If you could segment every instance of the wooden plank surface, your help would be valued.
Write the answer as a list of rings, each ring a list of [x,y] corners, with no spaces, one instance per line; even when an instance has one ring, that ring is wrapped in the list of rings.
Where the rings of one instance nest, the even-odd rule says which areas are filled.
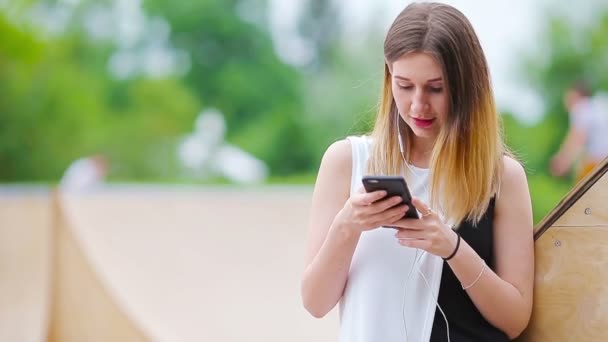
[[[65,270],[62,278],[72,278],[63,293],[71,295],[72,306],[80,296],[98,295],[88,288],[98,289],[101,284],[118,309],[143,332],[157,341],[302,341],[337,341],[337,316],[335,311],[322,320],[311,317],[302,306],[300,296],[300,278],[303,266],[311,188],[294,189],[266,188],[259,190],[224,191],[199,188],[189,189],[136,187],[118,189],[87,195],[66,197],[64,210],[78,247],[67,245],[60,263]],[[58,313],[65,320],[77,314],[91,330],[95,319],[93,306],[88,304],[80,311]],[[86,258],[78,254],[78,249],[85,252]],[[126,326],[119,319],[117,327]],[[88,266],[80,265],[86,259]]]
[[[553,226],[589,226],[604,225],[608,226],[608,173],[606,173],[587,191],[572,205],[566,213],[556,220]]]
[[[608,156],[589,174],[575,185],[572,190],[568,192],[552,210],[534,227],[535,238],[537,239],[560,219],[587,191],[591,190],[604,192],[608,191],[604,182],[603,186],[596,186],[597,181],[604,177],[608,172]]]
[[[536,269],[534,305],[532,319],[528,328],[520,341],[577,341],[602,342],[608,339],[608,227],[567,227],[553,226],[536,241]]]
[[[51,210],[48,199],[48,193],[12,188],[0,190],[0,341],[38,342],[45,340],[47,324],[47,310],[49,298],[50,284],[49,278],[51,271]]]
[[[54,219],[53,239],[54,243],[54,272],[52,277],[53,289],[50,310],[51,317],[49,327],[48,342],[74,342],[85,341],[90,342],[123,341],[134,342],[153,341],[141,329],[135,319],[129,315],[108,289],[105,281],[91,264],[88,255],[75,235],[73,227],[63,214],[63,208],[53,195]]]

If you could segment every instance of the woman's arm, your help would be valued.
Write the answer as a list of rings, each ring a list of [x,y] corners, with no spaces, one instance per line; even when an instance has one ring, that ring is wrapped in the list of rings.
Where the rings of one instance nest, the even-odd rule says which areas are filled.
[[[466,292],[486,320],[503,331],[512,339],[520,335],[529,323],[532,307],[534,275],[534,252],[532,208],[525,171],[519,163],[508,157],[504,157],[504,173],[499,196],[496,201],[494,224],[494,245],[496,273],[487,267],[479,277],[484,262],[475,251],[463,240],[457,253],[448,263],[464,287],[473,284]]]
[[[349,197],[350,191],[352,160],[350,141],[343,140],[335,143],[330,146],[323,157],[314,190],[312,199],[307,246],[306,265],[301,284],[301,294],[304,306],[312,315],[319,318],[325,316],[336,304],[340,299],[346,282],[351,261],[359,236],[351,233],[341,227],[332,224],[335,217]]]
[[[580,155],[584,148],[587,138],[587,134],[583,129],[573,126],[571,126],[565,139],[560,149],[551,160],[550,170],[554,176],[562,176],[566,174],[574,163],[577,157]]]
[[[334,143],[327,150],[323,158],[313,193],[306,265],[302,279],[302,300],[306,309],[315,317],[323,317],[338,303],[343,293],[354,252],[362,232],[395,223],[400,220],[408,209],[407,205],[401,204],[402,199],[399,195],[386,198],[386,191],[377,191],[366,193],[362,185],[358,192],[351,195],[352,153],[350,142],[346,140]]]
[[[323,158],[313,195],[306,261],[301,287],[303,305],[314,317],[322,317],[330,311],[340,299],[343,293],[354,252],[362,232],[395,223],[400,220],[408,209],[407,205],[401,204],[402,199],[399,195],[386,198],[386,191],[377,191],[366,193],[361,186],[359,191],[351,195],[352,151],[350,141],[339,141],[329,147]]]

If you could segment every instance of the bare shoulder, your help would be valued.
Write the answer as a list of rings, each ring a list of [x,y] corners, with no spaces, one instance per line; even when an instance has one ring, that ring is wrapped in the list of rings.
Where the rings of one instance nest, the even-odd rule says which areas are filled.
[[[527,179],[526,172],[522,164],[511,156],[504,155],[503,160],[503,170],[501,180],[501,192],[505,191],[509,191],[511,187],[519,188],[523,185],[527,186]]]
[[[499,195],[497,199],[498,212],[512,213],[514,211],[522,211],[528,214],[528,211],[531,215],[531,202],[526,172],[522,164],[511,156],[503,156],[503,167]]]
[[[335,142],[330,145],[325,152],[322,159],[320,173],[330,173],[333,175],[339,174],[340,175],[349,175],[352,168],[352,148],[351,143],[348,139],[344,139]]]
[[[352,161],[352,151],[351,142],[347,140],[341,140],[331,144],[324,153],[315,184],[312,199],[310,214],[307,254],[307,266],[318,252],[329,230],[331,224],[337,214],[347,200],[350,194],[350,190]]]
[[[349,196],[352,172],[352,166],[353,162],[351,141],[344,139],[333,143],[328,147],[323,156],[315,184],[313,195],[313,207],[316,204],[327,207],[335,203],[343,204]]]

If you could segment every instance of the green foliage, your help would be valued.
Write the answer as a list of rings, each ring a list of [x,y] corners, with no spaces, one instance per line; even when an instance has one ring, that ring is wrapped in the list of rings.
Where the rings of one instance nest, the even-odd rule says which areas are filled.
[[[528,179],[533,208],[534,222],[537,223],[545,217],[571,189],[572,185],[570,181],[565,179],[557,180],[553,177],[545,173],[530,174]]]
[[[178,172],[174,151],[179,137],[191,131],[196,113],[205,107],[216,107],[226,115],[228,129],[228,140],[264,159],[276,175],[310,170],[315,160],[303,119],[302,80],[298,71],[278,60],[268,33],[259,19],[257,24],[239,14],[241,2],[208,0],[192,2],[150,1],[144,3],[150,13],[165,17],[171,25],[171,42],[173,46],[189,53],[192,67],[183,78],[154,79],[143,77],[121,81],[113,79],[107,70],[108,60],[117,49],[111,42],[90,40],[82,25],[86,9],[96,4],[88,0],[80,4],[64,33],[56,37],[24,29],[26,21],[7,20],[0,16],[0,82],[5,89],[0,93],[0,160],[3,166],[0,172],[0,179],[7,181],[57,180],[71,161],[84,155],[100,151],[110,155],[113,164],[112,178],[128,180],[177,178]],[[30,5],[43,2],[53,5],[53,1],[20,1],[19,13],[26,13]],[[264,13],[263,3],[249,7]]]
[[[115,177],[126,179],[143,179],[152,180],[161,177],[175,176],[178,171],[176,163],[174,150],[178,138],[186,132],[191,131],[196,112],[200,105],[199,100],[190,92],[185,89],[179,80],[173,79],[154,80],[142,78],[122,83],[116,87],[124,98],[118,102],[115,95],[109,97],[114,99],[113,103],[116,108],[112,112],[105,144],[107,150],[111,151],[112,159],[118,161],[118,169],[114,170]]]
[[[145,3],[149,12],[164,16],[171,25],[171,42],[177,48],[187,52],[191,58],[191,68],[185,78],[186,83],[209,106],[217,108],[225,115],[228,128],[228,140],[267,162],[273,174],[283,175],[311,168],[313,157],[302,121],[303,109],[301,98],[302,88],[302,78],[294,68],[280,61],[276,54],[268,32],[262,24],[248,21],[239,15],[239,2],[220,0],[170,2],[151,0]],[[262,22],[263,14],[247,13],[253,17],[257,16]],[[264,7],[260,5],[254,8],[261,12]]]
[[[325,51],[325,55],[333,57],[313,66],[306,74],[306,87],[303,95],[307,115],[304,120],[308,130],[314,137],[310,142],[315,158],[314,172],[318,169],[322,155],[330,144],[349,135],[359,135],[369,133],[373,127],[383,75],[382,41],[377,32],[373,32],[367,37],[362,37],[360,43],[349,46],[343,42],[334,42],[334,52]]]
[[[105,70],[105,61],[109,53],[107,45],[91,46],[80,34],[67,34],[63,37],[43,39],[37,37],[36,31],[19,28],[0,15],[0,84],[4,84],[0,98],[0,179],[7,181],[56,181],[72,160],[91,153],[104,152],[110,156],[118,171],[118,176],[133,178],[158,175],[159,171],[153,167],[154,151],[163,151],[163,144],[172,143],[171,139],[187,130],[200,106],[198,100],[178,80],[136,80],[121,82],[113,81]]]
[[[282,62],[277,56],[265,23],[265,1],[250,1],[245,9],[242,1],[205,0],[196,2],[147,0],[144,4],[148,15],[164,17],[170,24],[170,44],[190,56],[190,68],[182,78],[152,79],[143,76],[123,81],[113,79],[107,69],[108,61],[117,48],[113,42],[90,39],[82,26],[87,10],[96,2],[86,1],[80,3],[61,36],[50,36],[39,31],[23,29],[27,25],[5,20],[0,21],[0,80],[6,89],[0,96],[1,123],[0,160],[4,166],[0,172],[0,179],[7,181],[39,180],[56,181],[70,162],[86,154],[104,152],[112,158],[112,178],[124,180],[155,180],[178,178],[178,172],[174,152],[179,136],[191,131],[195,114],[205,107],[216,107],[227,117],[227,140],[266,161],[275,177],[315,172],[323,152],[330,143],[349,134],[366,132],[370,127],[370,120],[378,90],[378,80],[372,74],[373,82],[353,80],[352,75],[365,74],[371,70],[369,60],[352,58],[354,54],[340,53],[343,48],[336,40],[337,35],[319,37],[324,50],[315,69],[297,69]],[[43,3],[52,6],[56,1],[28,1],[20,2],[21,13],[26,13],[28,6]],[[355,53],[370,57],[369,49],[363,48]],[[374,60],[373,66],[381,65],[381,60]],[[328,4],[319,2],[319,11]]]
[[[147,14],[164,18],[170,25],[170,46],[188,53],[191,66],[184,75],[153,79],[144,75],[126,80],[115,80],[108,72],[108,59],[118,50],[114,43],[89,39],[82,26],[86,9],[100,3],[92,1],[81,2],[67,30],[59,36],[50,36],[20,18],[31,6],[44,0],[18,0],[0,14],[0,181],[56,181],[71,161],[89,153],[104,152],[112,158],[112,179],[135,181],[181,182],[174,152],[180,137],[192,130],[196,114],[206,107],[215,107],[226,115],[229,141],[267,162],[273,174],[269,182],[312,183],[322,155],[329,144],[350,134],[361,134],[371,130],[382,78],[382,29],[358,38],[356,42],[346,41],[334,22],[336,8],[328,0],[311,1],[299,25],[300,33],[315,46],[315,57],[311,64],[298,68],[286,64],[278,58],[266,24],[266,0],[237,1],[233,0],[170,1],[147,0],[143,3]],[[595,88],[608,90],[608,11],[599,11],[595,20],[589,20],[585,26],[573,26],[555,11],[551,11],[538,53],[522,61],[522,73],[543,97],[547,111],[541,122],[531,126],[523,125],[507,113],[503,117],[507,142],[526,167],[533,201],[535,222],[540,220],[572,186],[572,178],[558,179],[548,175],[548,162],[558,148],[567,129],[567,115],[562,104],[562,93],[573,80],[586,77]]]
[[[502,115],[505,137],[507,144],[518,159],[523,162],[526,169],[529,173],[534,174],[546,171],[549,160],[552,154],[558,147],[566,128],[560,121],[554,120],[547,116],[538,123],[532,126],[527,126],[522,124],[508,112]]]
[[[12,33],[0,36],[10,38],[2,41],[3,58],[0,67],[0,83],[5,85],[0,102],[1,120],[0,129],[0,155],[3,159],[1,173],[3,179],[43,179],[47,176],[56,177],[61,173],[61,163],[67,163],[79,148],[90,144],[91,138],[78,128],[88,122],[94,124],[99,118],[100,106],[94,93],[99,89],[99,84],[88,78],[86,74],[66,63],[57,63],[52,45],[35,39],[32,33],[13,29]],[[82,110],[88,107],[92,109],[89,115],[82,115]],[[19,46],[11,42],[12,37],[21,42]],[[83,89],[82,84],[89,84],[90,91]],[[6,29],[8,22],[4,20],[2,26]]]

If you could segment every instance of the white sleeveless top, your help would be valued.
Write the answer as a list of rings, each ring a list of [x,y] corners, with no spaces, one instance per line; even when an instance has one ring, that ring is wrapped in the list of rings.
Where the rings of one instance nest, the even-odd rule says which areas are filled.
[[[422,342],[429,341],[432,328],[443,265],[443,261],[440,257],[400,245],[395,236],[396,230],[389,228],[380,228],[362,233],[351,263],[346,287],[340,302],[340,342]],[[352,146],[352,163],[351,194],[355,192],[362,186],[361,179],[364,173],[371,146],[371,139],[365,136],[348,138]],[[428,197],[425,186],[429,170],[416,168],[414,172],[422,177],[408,177],[408,186],[413,195],[428,203]],[[424,273],[428,284],[413,265],[417,254],[420,271]]]

